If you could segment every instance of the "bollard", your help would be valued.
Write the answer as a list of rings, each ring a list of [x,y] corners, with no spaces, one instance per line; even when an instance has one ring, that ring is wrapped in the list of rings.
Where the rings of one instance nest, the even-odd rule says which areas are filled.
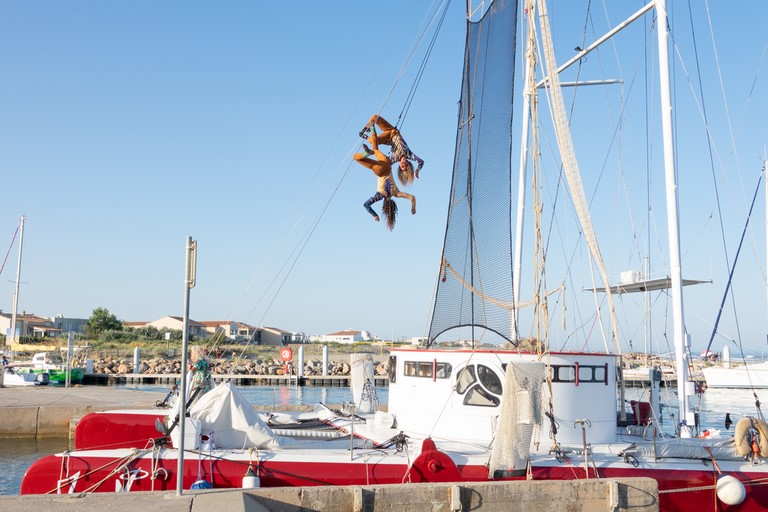
[[[300,346],[298,351],[297,372],[297,382],[299,382],[303,379],[304,375],[304,346]]]

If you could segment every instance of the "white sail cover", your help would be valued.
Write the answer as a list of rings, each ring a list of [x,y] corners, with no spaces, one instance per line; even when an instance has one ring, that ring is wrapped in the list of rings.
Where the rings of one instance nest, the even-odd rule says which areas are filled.
[[[744,460],[743,456],[739,455],[735,446],[734,438],[711,439],[689,438],[673,438],[669,439],[658,440],[654,443],[639,443],[625,451],[638,457],[659,459],[666,458],[696,459],[705,460]]]
[[[248,400],[244,397],[229,382],[219,385],[204,395],[191,408],[189,412],[190,418],[200,422],[200,433],[212,435],[212,440],[216,447],[223,449],[238,449],[249,448],[268,449],[277,448],[278,444],[275,434],[261,419]]]

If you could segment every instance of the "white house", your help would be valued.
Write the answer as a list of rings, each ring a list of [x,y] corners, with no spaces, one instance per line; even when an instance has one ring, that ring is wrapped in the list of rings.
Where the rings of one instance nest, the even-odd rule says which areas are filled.
[[[173,316],[166,316],[151,322],[144,325],[156,327],[158,329],[163,329],[163,328],[175,330],[183,330],[183,324],[184,322],[183,317]],[[204,325],[196,321],[189,319],[189,335],[204,338],[210,337]]]
[[[323,336],[323,342],[352,343],[361,342],[366,341],[363,336],[362,331],[348,330],[327,334]]]
[[[224,336],[227,340],[238,341],[247,341],[251,339],[257,331],[256,327],[244,323],[233,321],[225,321],[203,321],[199,322],[211,336],[215,335],[219,333]]]

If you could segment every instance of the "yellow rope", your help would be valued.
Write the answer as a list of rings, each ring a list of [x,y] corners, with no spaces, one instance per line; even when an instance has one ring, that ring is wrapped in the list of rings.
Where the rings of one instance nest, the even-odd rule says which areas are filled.
[[[447,260],[443,259],[443,269],[449,270],[451,274],[457,281],[462,286],[482,299],[503,309],[510,310],[517,308],[527,307],[535,304],[536,300],[524,302],[515,302],[513,303],[502,301],[486,295],[480,290],[468,283],[450,264]],[[564,284],[550,292],[545,294],[546,297],[550,296],[559,292],[564,292]]]

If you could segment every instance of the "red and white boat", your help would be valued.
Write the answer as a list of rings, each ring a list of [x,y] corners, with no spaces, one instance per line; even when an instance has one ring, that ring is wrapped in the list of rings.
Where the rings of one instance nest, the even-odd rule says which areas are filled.
[[[271,429],[229,384],[220,385],[192,407],[187,420],[183,484],[186,489],[203,481],[217,488],[242,487],[251,467],[261,486],[363,485],[411,482],[484,481],[495,479],[567,479],[651,476],[660,483],[662,510],[706,509],[716,498],[717,480],[722,475],[733,475],[746,485],[744,502],[733,510],[753,510],[765,502],[764,486],[756,485],[766,477],[766,467],[737,454],[735,439],[684,439],[653,437],[650,428],[632,417],[622,426],[617,426],[617,356],[605,354],[550,353],[548,364],[538,362],[538,356],[509,350],[420,350],[396,349],[391,351],[388,413],[344,415],[331,411],[321,419],[334,429],[286,434],[292,427]],[[171,490],[176,488],[179,436],[172,431],[169,439],[155,431],[156,416],[169,423],[173,414],[116,411],[88,415],[100,422],[102,447],[47,456],[32,465],[22,481],[21,494]],[[515,413],[529,429],[530,455],[522,454],[521,463],[490,471],[494,445],[500,444],[501,419],[504,414],[506,369],[522,365],[541,366],[554,376],[548,386],[526,391],[524,405],[531,414]],[[547,403],[552,403],[552,421],[541,421]],[[562,426],[553,435],[552,425]],[[80,436],[89,439],[96,431]],[[132,434],[142,430],[147,437]]]
[[[86,416],[78,427],[76,450],[43,458],[31,466],[22,480],[21,494],[172,490],[180,479],[184,487],[224,487],[397,484],[411,482],[474,481],[532,479],[574,479],[648,476],[658,481],[662,511],[715,510],[761,511],[768,509],[768,425],[756,418],[739,421],[734,438],[697,438],[692,398],[695,392],[687,377],[675,177],[670,118],[663,117],[667,192],[671,275],[662,285],[671,290],[679,409],[678,437],[665,436],[658,425],[657,380],[649,404],[637,404],[636,414],[625,415],[618,356],[608,353],[570,352],[523,353],[515,349],[393,349],[390,356],[388,412],[360,409],[353,414],[321,409],[311,419],[324,423],[325,429],[300,429],[303,418],[272,427],[228,384],[217,387],[192,406],[181,436],[175,427],[168,436],[156,432],[155,421],[162,420],[162,431],[170,428],[175,413],[120,411]],[[515,297],[519,297],[519,282],[513,283],[509,266],[488,264],[510,254],[511,220],[507,208],[511,177],[492,173],[510,166],[511,144],[510,125],[517,5],[514,0],[494,0],[480,21],[469,23],[456,154],[448,224],[429,337],[431,342],[453,327],[482,328],[509,340],[518,339]],[[620,27],[651,11],[655,12],[661,64],[668,65],[666,1],[652,0]],[[557,67],[547,47],[548,90],[558,91]],[[668,72],[661,71],[664,116],[671,112]],[[568,65],[582,60],[597,44],[578,51]],[[601,269],[608,304],[615,292]],[[542,32],[546,33],[546,4],[540,1]],[[529,1],[524,12],[533,20],[536,7]],[[502,220],[480,225],[494,213]],[[480,269],[499,273],[480,278]],[[650,280],[634,287],[645,292]],[[183,475],[176,473],[183,455]],[[553,91],[553,103],[562,102]]]

